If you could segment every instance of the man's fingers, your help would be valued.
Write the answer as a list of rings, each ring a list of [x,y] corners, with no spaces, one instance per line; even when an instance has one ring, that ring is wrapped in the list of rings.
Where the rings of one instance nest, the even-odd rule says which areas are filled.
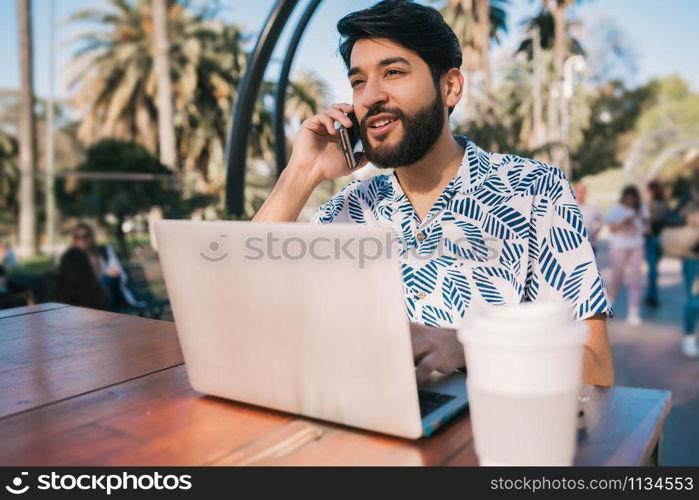
[[[336,135],[336,133],[333,119],[328,114],[323,112],[313,116],[304,121],[302,125],[305,128],[318,135]]]
[[[418,364],[416,368],[416,378],[418,383],[421,383],[427,380],[435,369],[436,359],[436,355],[433,353],[424,357]]]
[[[431,347],[431,343],[428,336],[423,334],[417,334],[412,337],[413,356],[416,361],[418,361],[430,351]]]
[[[411,336],[414,337],[428,331],[432,328],[421,324],[420,323],[410,322],[409,324]]]
[[[338,109],[344,113],[348,113],[353,111],[353,107],[351,104],[345,103],[334,103],[329,107]]]
[[[344,114],[353,111],[353,106],[345,103],[337,103],[332,105],[326,110],[315,115],[304,122],[304,127],[316,134],[321,135],[326,135],[337,136],[336,121],[345,127],[348,128],[353,126],[352,120]],[[361,166],[366,165],[366,160]]]
[[[352,121],[343,112],[336,108],[331,108],[326,112],[329,116],[340,123],[347,128],[352,126]]]

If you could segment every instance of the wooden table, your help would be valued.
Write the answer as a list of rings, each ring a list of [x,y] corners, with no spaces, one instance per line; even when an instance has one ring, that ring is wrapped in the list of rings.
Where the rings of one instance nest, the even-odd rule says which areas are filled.
[[[0,465],[241,465],[245,464],[350,465],[477,465],[468,413],[463,414],[431,438],[414,441],[399,439],[202,395],[190,389],[173,323],[56,304],[43,304],[0,312]],[[582,465],[638,465],[650,462],[658,445],[661,428],[670,406],[670,393],[666,391],[615,387],[609,388],[587,387],[588,400],[580,432],[576,463]]]

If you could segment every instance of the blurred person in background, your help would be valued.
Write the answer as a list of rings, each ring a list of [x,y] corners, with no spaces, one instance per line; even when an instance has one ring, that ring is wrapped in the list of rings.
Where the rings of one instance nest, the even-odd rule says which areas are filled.
[[[14,252],[12,248],[9,244],[0,245],[0,265],[4,266],[7,271],[11,270],[11,268],[17,265],[16,257]]]
[[[12,283],[8,280],[5,266],[0,263],[0,309],[4,309],[23,306],[27,305],[27,300],[13,290]]]
[[[611,234],[609,258],[612,270],[612,279],[608,290],[610,302],[614,303],[624,282],[625,275],[628,276],[629,295],[627,321],[631,325],[637,325],[641,324],[640,310],[641,298],[643,285],[642,280],[642,266],[644,251],[647,215],[643,206],[639,190],[634,185],[629,185],[623,188],[619,202],[612,207],[606,218]]]
[[[645,239],[645,254],[648,270],[647,283],[645,301],[647,306],[654,308],[659,306],[657,286],[659,262],[662,256],[662,249],[660,241],[660,235],[667,222],[669,211],[669,207],[666,201],[663,187],[658,181],[651,181],[647,184],[646,211],[649,217]]]
[[[603,225],[604,220],[602,215],[597,206],[588,202],[586,198],[587,189],[584,183],[579,182],[574,185],[575,195],[583,218],[583,222],[587,232],[590,243],[596,256],[597,253],[597,242],[598,234]]]
[[[30,304],[32,299],[30,287],[31,281],[31,275],[25,272],[16,272],[17,260],[14,252],[10,244],[0,244],[0,309],[24,306]]]
[[[109,311],[116,311],[126,306],[135,306],[139,304],[126,286],[128,278],[112,246],[108,244],[97,245],[94,231],[90,225],[85,223],[78,223],[73,232],[73,246],[84,251],[87,255],[95,275],[109,293]]]
[[[694,332],[697,312],[699,305],[699,294],[696,288],[696,280],[699,269],[699,172],[695,171],[691,181],[684,178],[679,178],[673,187],[672,197],[674,202],[667,218],[667,223],[661,235],[661,242],[664,255],[681,258],[683,283],[685,294],[685,304],[683,318],[683,326],[684,334],[681,345],[681,350],[686,357],[699,357],[699,340]]]
[[[55,294],[55,300],[61,303],[97,309],[107,309],[110,302],[107,291],[97,278],[87,252],[73,246],[65,252],[61,258],[57,274]]]

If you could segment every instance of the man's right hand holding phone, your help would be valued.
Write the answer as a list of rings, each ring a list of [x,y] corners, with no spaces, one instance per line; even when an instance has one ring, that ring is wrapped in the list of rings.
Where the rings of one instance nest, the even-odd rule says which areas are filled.
[[[367,164],[366,158],[362,157],[355,169],[350,169],[344,155],[338,132],[335,128],[335,121],[348,128],[353,126],[352,121],[345,114],[353,111],[353,106],[345,103],[338,103],[330,106],[328,110],[315,115],[304,121],[294,141],[291,158],[270,195],[252,220],[257,221],[295,221],[312,192],[322,181],[342,177]]]
[[[321,181],[349,175],[352,171],[347,165],[339,138],[339,133],[335,128],[335,120],[348,129],[353,127],[352,120],[345,114],[353,112],[353,106],[345,103],[338,103],[330,106],[328,110],[313,116],[304,121],[294,142],[292,155],[287,168],[298,168],[311,169]],[[358,168],[366,165],[366,160],[359,163]]]

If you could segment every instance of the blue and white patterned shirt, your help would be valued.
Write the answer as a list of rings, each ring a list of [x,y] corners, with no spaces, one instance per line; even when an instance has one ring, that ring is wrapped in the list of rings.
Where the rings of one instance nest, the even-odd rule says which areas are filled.
[[[391,229],[398,244],[402,270],[404,300],[410,320],[427,326],[457,327],[471,308],[531,301],[566,301],[571,307],[575,318],[581,320],[600,313],[609,318],[614,314],[598,269],[577,202],[568,180],[559,168],[541,162],[512,155],[485,152],[466,137],[454,136],[465,149],[464,158],[456,176],[452,179],[422,222],[393,173],[351,182],[327,203],[321,206],[312,219],[311,223],[350,223],[365,224]]]

